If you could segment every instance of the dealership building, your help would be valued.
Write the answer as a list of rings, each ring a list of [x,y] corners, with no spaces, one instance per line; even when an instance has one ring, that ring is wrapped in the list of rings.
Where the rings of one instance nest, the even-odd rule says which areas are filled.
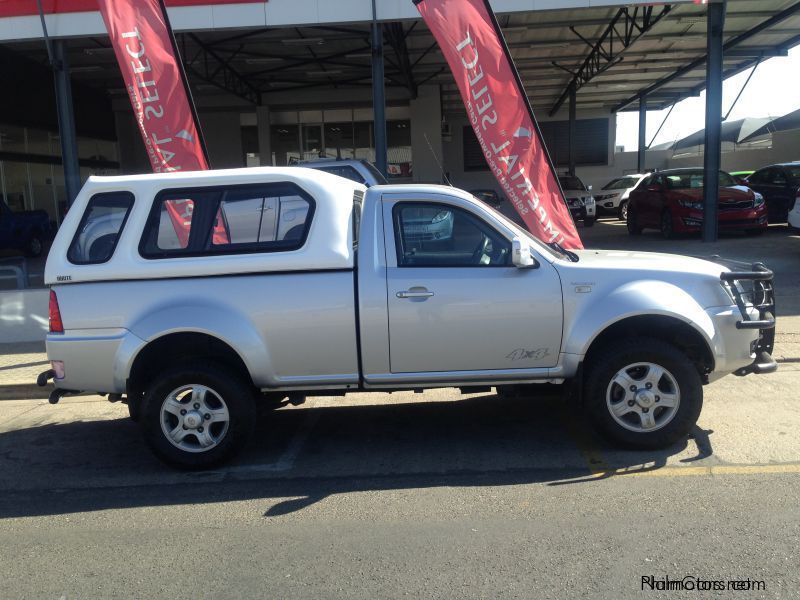
[[[411,0],[376,0],[374,14],[372,0],[270,0],[266,2],[167,0],[169,16],[194,98],[213,168],[288,164],[319,157],[376,159],[375,128],[384,129],[389,178],[402,182],[450,182],[465,189],[495,187],[466,116],[457,87],[440,51]],[[648,151],[643,129],[638,152],[616,153],[616,115],[621,111],[640,111],[640,129],[646,110],[662,109],[711,86],[710,102],[720,104],[720,79],[747,70],[766,58],[783,55],[800,41],[800,3],[795,0],[736,0],[699,6],[690,0],[665,3],[599,0],[494,0],[492,4],[555,164],[597,186],[618,175],[665,166],[667,151]],[[0,56],[5,90],[0,100],[0,193],[13,209],[43,208],[58,222],[69,201],[65,176],[83,180],[90,175],[147,172],[150,168],[119,69],[95,0],[43,0],[42,5],[53,61],[49,57],[42,20],[35,1],[8,0],[0,4]],[[775,139],[766,159],[800,157],[796,132]],[[75,120],[61,140],[58,106]],[[372,76],[379,64],[384,70],[383,86]],[[713,136],[719,125],[705,128]]]

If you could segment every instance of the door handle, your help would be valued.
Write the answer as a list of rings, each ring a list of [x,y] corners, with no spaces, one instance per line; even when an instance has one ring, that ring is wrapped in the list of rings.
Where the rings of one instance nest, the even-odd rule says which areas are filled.
[[[409,290],[407,291],[403,291],[397,292],[396,296],[399,298],[426,298],[434,296],[434,293],[426,290]]]

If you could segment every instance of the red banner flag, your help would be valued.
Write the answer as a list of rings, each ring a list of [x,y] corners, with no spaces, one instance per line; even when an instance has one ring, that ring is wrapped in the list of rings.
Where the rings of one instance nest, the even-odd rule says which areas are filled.
[[[163,2],[156,0],[99,0],[99,6],[122,73],[140,131],[154,172],[204,170],[209,168],[205,150],[193,109],[181,63],[177,57],[177,53]]]
[[[487,0],[413,0],[442,51],[458,85],[469,119],[490,169],[531,232],[545,242],[557,242],[568,248],[583,247],[566,203],[533,113],[499,27]]]
[[[201,131],[169,23],[163,0],[99,0],[99,7],[108,31],[153,171],[160,172],[207,170],[209,165]],[[186,199],[167,202],[165,206],[182,246],[187,244],[194,200]],[[219,223],[214,230],[214,242],[226,242],[228,237]]]

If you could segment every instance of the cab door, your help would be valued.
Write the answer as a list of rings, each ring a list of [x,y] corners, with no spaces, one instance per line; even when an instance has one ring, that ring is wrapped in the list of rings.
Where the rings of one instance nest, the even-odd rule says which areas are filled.
[[[383,201],[384,228],[386,235],[387,285],[391,373],[433,373],[554,367],[560,351],[563,317],[561,283],[555,268],[540,257],[536,268],[520,269],[511,264],[511,242],[470,210],[435,200]]]

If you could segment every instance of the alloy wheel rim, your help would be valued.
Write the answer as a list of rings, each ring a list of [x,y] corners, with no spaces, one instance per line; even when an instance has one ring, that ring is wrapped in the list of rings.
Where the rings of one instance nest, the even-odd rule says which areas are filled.
[[[607,408],[614,421],[626,429],[639,433],[649,433],[663,428],[673,420],[680,406],[680,389],[676,379],[672,373],[660,365],[649,362],[640,362],[627,365],[618,371],[612,378],[607,388],[606,397]]]
[[[230,424],[230,413],[222,396],[209,387],[198,384],[188,384],[175,389],[167,395],[161,405],[160,418],[162,433],[171,444],[182,451],[197,453],[207,452],[218,446],[227,434]]]

